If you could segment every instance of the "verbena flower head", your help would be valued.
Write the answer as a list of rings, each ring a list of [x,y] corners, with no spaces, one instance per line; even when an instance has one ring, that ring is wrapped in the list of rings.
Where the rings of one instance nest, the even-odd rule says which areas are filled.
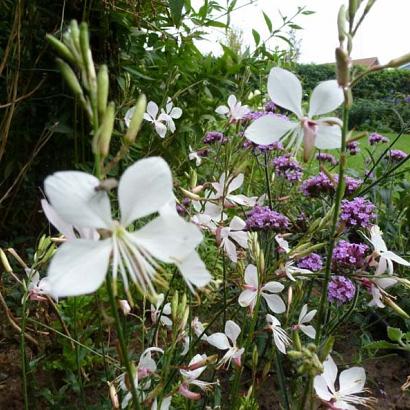
[[[301,186],[301,190],[306,196],[313,197],[318,197],[324,195],[332,195],[336,192],[336,188],[338,183],[338,175],[333,175],[331,180],[323,171],[318,174],[304,181]],[[362,181],[345,175],[345,195],[350,195],[358,189],[362,183]]]
[[[228,138],[224,136],[225,135],[221,132],[217,131],[210,131],[208,132],[207,132],[203,139],[203,143],[211,145],[216,143],[225,144],[228,140]]]
[[[290,154],[287,154],[282,156],[276,157],[272,162],[276,175],[282,177],[290,182],[296,182],[300,181],[303,173],[302,167],[299,164]]]
[[[328,162],[332,165],[334,166],[338,164],[338,162],[336,158],[331,154],[322,152],[316,154],[316,159],[321,162]]]
[[[275,104],[290,111],[296,115],[298,121],[290,121],[277,117],[267,115],[253,122],[245,131],[246,138],[258,144],[267,145],[284,138],[288,137],[288,147],[298,150],[303,140],[305,151],[305,160],[309,157],[314,146],[320,149],[330,149],[341,148],[341,121],[337,118],[329,118],[313,119],[319,116],[333,111],[340,106],[344,99],[342,90],[338,85],[336,80],[323,81],[313,90],[307,115],[303,114],[302,103],[302,85],[296,76],[290,72],[281,68],[275,67],[270,72],[268,80],[268,92],[271,99]]]
[[[344,240],[340,240],[336,246],[333,251],[332,260],[332,268],[334,272],[343,273],[351,273],[362,268],[365,264],[365,260],[369,250],[369,248],[367,245],[363,244],[350,243]]]
[[[272,230],[278,232],[282,232],[287,230],[290,226],[290,222],[288,218],[282,214],[278,212],[274,211],[267,207],[257,205],[247,214],[246,225],[246,229],[251,231],[268,230]]]
[[[374,145],[380,143],[388,143],[389,141],[389,139],[377,133],[373,133],[369,135],[368,141],[370,145]]]
[[[265,153],[271,151],[282,151],[284,150],[283,145],[280,141],[277,141],[269,145],[262,145],[256,144],[249,140],[247,140],[243,143],[243,147],[246,149],[252,149],[255,154]]]
[[[401,150],[390,150],[388,154],[389,159],[394,162],[399,162],[406,158],[408,155],[407,153]]]
[[[312,253],[302,258],[297,261],[297,266],[300,268],[307,269],[313,272],[316,272],[321,270],[323,266],[323,263],[322,258],[319,254],[315,253]]]
[[[113,280],[116,280],[119,271],[122,277],[125,288],[129,287],[128,278],[145,294],[156,296],[153,284],[159,269],[158,261],[176,265],[189,286],[205,286],[211,278],[195,249],[202,240],[202,235],[195,225],[187,222],[177,215],[172,187],[172,177],[170,168],[162,158],[154,157],[138,161],[124,172],[118,184],[118,199],[121,216],[119,222],[112,219],[109,197],[106,191],[100,189],[100,181],[95,177],[86,173],[77,171],[58,172],[45,179],[45,191],[52,206],[64,222],[84,228],[100,229],[104,234],[104,240],[76,239],[63,243],[58,249],[50,263],[47,277],[51,295],[55,297],[80,295],[94,292],[104,281],[111,258]],[[156,213],[160,214],[139,229],[130,231],[126,229],[136,220]]]
[[[215,112],[221,115],[228,116],[231,123],[232,122],[242,120],[250,111],[247,105],[242,105],[240,101],[238,101],[235,95],[230,95],[227,100],[228,106],[222,105],[216,108]]]
[[[359,153],[360,151],[360,147],[358,142],[356,141],[352,141],[347,143],[347,150],[349,153],[349,154],[353,156]]]
[[[332,409],[340,409],[357,410],[356,405],[363,406],[375,400],[373,399],[357,396],[365,391],[366,374],[364,369],[360,367],[352,367],[341,372],[339,378],[339,388],[337,391],[335,385],[338,372],[337,366],[331,356],[329,355],[323,364],[324,370],[321,375],[315,376],[314,381],[314,389],[319,398],[327,403],[328,407]]]
[[[273,101],[269,101],[265,104],[264,109],[267,112],[273,112],[273,114],[276,110],[276,106],[274,102]]]
[[[328,298],[329,302],[334,302],[338,304],[343,304],[349,302],[354,297],[356,289],[352,281],[344,276],[340,276],[334,275],[336,276],[332,276],[328,286]]]
[[[357,197],[350,201],[348,200],[342,200],[341,208],[340,219],[347,227],[362,228],[366,228],[370,226],[376,218],[375,209],[375,205],[371,202],[362,197]]]

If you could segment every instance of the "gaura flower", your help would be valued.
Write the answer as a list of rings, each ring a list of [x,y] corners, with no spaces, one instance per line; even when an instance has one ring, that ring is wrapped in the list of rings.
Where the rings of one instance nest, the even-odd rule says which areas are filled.
[[[172,119],[167,113],[161,112],[158,116],[159,110],[158,106],[155,102],[151,101],[147,105],[146,113],[144,113],[144,119],[149,122],[153,124],[156,131],[160,138],[164,138],[166,134],[167,130],[167,125],[170,120],[172,121]],[[126,115],[126,119],[129,112],[128,118],[132,118],[134,108],[131,108]]]
[[[339,378],[339,390],[336,392],[335,384],[337,377],[338,369],[330,354],[327,359],[323,364],[324,370],[321,375],[315,376],[314,381],[314,388],[319,398],[325,401],[331,409],[344,409],[353,410],[358,408],[354,405],[360,405],[362,406],[367,404],[373,399],[358,396],[358,394],[365,392],[364,385],[365,385],[366,377],[365,370],[360,367],[352,367],[341,372]]]
[[[154,324],[157,323],[157,322],[159,318],[161,324],[167,327],[172,327],[172,320],[167,316],[171,315],[171,305],[169,302],[165,304],[163,308],[161,314],[161,307],[164,301],[164,294],[160,293],[162,294],[159,294],[156,300],[155,305],[151,303],[151,319]]]
[[[230,223],[228,227],[217,228],[216,233],[220,240],[220,247],[222,247],[228,256],[231,261],[235,263],[237,262],[237,254],[235,242],[244,249],[248,249],[248,232],[244,231],[246,224],[240,217],[234,216]]]
[[[170,97],[168,97],[167,100],[165,111],[161,108],[161,113],[167,115],[166,124],[171,133],[174,133],[176,129],[175,124],[173,120],[175,119],[179,119],[182,115],[182,109],[178,107],[174,107],[173,103]]]
[[[244,348],[238,348],[236,344],[237,339],[242,329],[232,320],[228,320],[225,325],[225,333],[219,332],[212,334],[207,337],[207,342],[213,346],[220,350],[227,350],[227,351],[220,361],[218,366],[223,366],[227,363],[228,367],[232,359],[239,368],[241,365],[241,357],[245,350]]]
[[[372,295],[372,300],[368,304],[368,306],[376,306],[380,308],[384,308],[385,306],[383,302],[383,296],[388,294],[385,290],[395,285],[398,281],[393,278],[377,278],[378,275],[382,275],[382,273],[374,275],[375,277],[368,281],[371,295]]]
[[[283,267],[283,268],[278,269],[277,274],[281,274],[284,273],[290,280],[295,281],[296,281],[295,277],[292,275],[301,274],[310,274],[313,272],[312,271],[295,266],[295,261],[293,260],[288,260]]]
[[[219,182],[212,183],[215,193],[210,195],[209,199],[224,199],[227,204],[225,202],[225,206],[229,205],[231,206],[235,204],[252,207],[256,204],[257,197],[248,197],[242,194],[232,195],[232,191],[233,192],[241,187],[244,181],[244,175],[240,174],[235,177],[231,178],[230,175],[226,181],[227,176],[224,172],[220,177]]]
[[[374,250],[372,256],[372,260],[371,264],[377,263],[376,274],[382,274],[387,270],[388,274],[392,275],[394,271],[393,268],[393,262],[409,267],[410,263],[405,260],[391,251],[388,250],[385,242],[382,237],[383,233],[377,225],[373,225],[370,229],[370,238],[371,239],[367,238],[373,246]],[[379,257],[378,263],[373,259]]]
[[[312,325],[306,325],[306,323],[309,323],[313,318],[316,315],[317,311],[316,309],[309,312],[308,311],[307,304],[305,304],[302,308],[298,319],[298,323],[292,327],[294,331],[295,330],[300,330],[304,333],[309,337],[313,339],[315,339],[316,335],[316,331]]]
[[[267,283],[261,287],[259,287],[259,283],[256,265],[249,264],[245,270],[245,282],[244,289],[239,297],[239,305],[243,307],[248,307],[252,312],[256,304],[258,293],[262,296],[266,302],[270,310],[275,313],[285,313],[286,307],[282,299],[275,293],[279,293],[285,288],[281,283],[273,281]]]
[[[333,149],[341,147],[341,122],[338,118],[332,117],[313,119],[319,116],[331,112],[341,105],[344,99],[343,91],[338,85],[336,80],[323,81],[316,86],[312,93],[307,116],[302,110],[302,87],[300,82],[294,74],[281,68],[276,67],[271,69],[268,79],[268,92],[271,99],[274,103],[294,113],[298,121],[292,121],[276,116],[264,116],[254,121],[245,131],[245,137],[256,144],[267,145],[279,140],[284,139],[287,135],[288,141],[288,148],[293,147],[297,152],[303,140],[305,161],[309,158],[314,146],[320,149]]]
[[[202,156],[198,152],[193,150],[191,146],[189,146],[189,154],[188,156],[189,160],[194,160],[197,167],[201,165],[202,161]]]
[[[108,193],[99,189],[100,181],[95,177],[86,173],[77,171],[58,172],[45,179],[45,190],[50,203],[63,220],[75,226],[98,229],[105,234],[103,240],[75,239],[64,243],[59,247],[50,263],[47,279],[50,287],[50,294],[55,297],[72,296],[94,292],[104,281],[110,261],[112,259],[112,273],[114,281],[120,271],[125,288],[129,287],[128,276],[142,292],[152,296],[156,295],[152,282],[155,278],[160,262],[175,264],[188,284],[200,287],[205,286],[211,278],[195,249],[202,239],[202,235],[196,226],[185,221],[175,213],[161,212],[168,203],[175,200],[172,190],[172,178],[170,168],[162,158],[154,157],[138,161],[124,172],[118,184],[118,199],[121,216],[119,222],[112,219]],[[126,229],[136,220],[150,215],[159,211],[159,215],[139,229],[130,232]]]
[[[238,121],[244,118],[248,113],[249,115],[250,110],[247,105],[242,105],[240,101],[238,101],[235,95],[230,95],[227,102],[229,106],[221,105],[216,108],[215,112],[221,115],[228,115],[230,122]]]
[[[207,229],[214,233],[219,223],[227,218],[227,215],[223,211],[222,207],[218,205],[208,201],[204,204],[200,201],[193,201],[192,204],[193,207],[197,213],[191,218],[191,222],[195,223],[197,225],[202,229]],[[206,192],[204,196],[208,196]]]
[[[204,325],[200,321],[198,317],[194,317],[194,318],[191,323],[191,326],[196,336],[201,338],[201,340],[206,341],[208,336],[204,333],[205,329]]]
[[[291,344],[291,340],[288,336],[286,332],[281,326],[281,324],[277,318],[270,314],[266,314],[266,319],[268,324],[268,328],[272,331],[274,342],[279,351],[286,355],[286,347]]]

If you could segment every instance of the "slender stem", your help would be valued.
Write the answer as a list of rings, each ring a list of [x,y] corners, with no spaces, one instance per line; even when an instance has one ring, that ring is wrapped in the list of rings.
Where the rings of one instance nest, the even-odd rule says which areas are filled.
[[[20,344],[21,362],[22,378],[22,384],[24,400],[24,409],[27,410],[29,409],[28,398],[27,380],[26,369],[27,365],[25,347],[25,335],[26,317],[27,313],[26,309],[27,303],[27,292],[25,291],[22,302],[22,316],[21,321]]]
[[[278,378],[280,389],[283,395],[284,408],[287,410],[290,410],[289,400],[288,399],[286,387],[286,382],[285,377],[283,371],[282,361],[280,355],[280,354],[277,348],[275,348],[275,362],[276,370]]]
[[[270,187],[270,181],[268,173],[268,163],[267,152],[265,152],[264,155],[264,169],[266,186],[268,197],[269,204],[269,208],[272,209],[272,197]]]
[[[114,317],[116,329],[120,344],[121,354],[121,359],[126,369],[129,381],[132,398],[133,408],[137,410],[142,410],[139,402],[135,384],[134,380],[135,376],[132,370],[131,364],[128,357],[128,353],[123,331],[120,319],[112,286],[111,278],[107,278],[106,283],[108,293],[113,315]]]
[[[82,404],[85,408],[85,399],[83,381],[81,372],[80,359],[79,351],[79,347],[76,343],[75,348],[76,365],[77,369],[77,376],[79,380],[79,384]],[[77,317],[77,300],[78,299],[74,298],[73,303],[73,310],[74,334],[74,338],[78,340],[78,329],[77,324],[78,326]]]
[[[225,253],[222,253],[223,276],[223,304],[224,308],[223,313],[223,321],[224,327],[226,323],[227,309],[227,295],[226,276],[226,258]]]
[[[321,322],[326,315],[327,305],[327,290],[330,279],[331,271],[331,265],[333,250],[335,245],[337,228],[338,221],[341,203],[344,193],[345,187],[344,178],[344,174],[346,162],[346,142],[348,131],[349,108],[345,99],[345,103],[343,109],[343,116],[342,139],[339,166],[339,176],[334,205],[334,209],[328,249],[327,254],[326,265],[324,279],[322,286],[322,290],[317,319],[318,327],[315,341],[318,343],[322,334],[322,329],[325,325]]]

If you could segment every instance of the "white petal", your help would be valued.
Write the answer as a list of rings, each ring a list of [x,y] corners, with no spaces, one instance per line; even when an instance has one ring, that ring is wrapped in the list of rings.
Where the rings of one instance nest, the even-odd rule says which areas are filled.
[[[191,284],[199,288],[203,288],[210,282],[212,278],[206,267],[204,263],[199,256],[197,252],[194,251],[185,258],[181,263],[177,265],[185,281],[189,284]]]
[[[236,341],[241,331],[241,329],[234,321],[230,320],[228,320],[225,325],[225,333],[230,340],[231,340],[233,345],[235,346],[236,345]]]
[[[231,346],[227,337],[224,333],[219,332],[211,335],[207,337],[207,342],[213,346],[220,350],[225,350],[230,348]]]
[[[267,314],[266,317],[267,322],[271,325],[274,326],[280,326],[281,324],[277,318],[270,314]]]
[[[303,320],[307,312],[307,304],[303,305],[303,306],[299,315],[299,321],[298,319],[299,324],[304,322],[303,321]]]
[[[170,201],[174,199],[172,188],[172,180],[171,171],[167,163],[161,157],[152,157],[137,161],[124,172],[119,182],[118,192],[121,215],[121,225],[127,226],[136,219],[149,215],[159,210]]]
[[[342,104],[344,100],[344,96],[342,88],[338,85],[336,80],[327,80],[329,81],[324,81],[318,84],[313,91],[311,96],[309,108],[309,113],[308,115],[311,119],[313,116],[325,114],[333,111],[337,108]]]
[[[307,335],[309,337],[313,339],[315,339],[316,335],[316,331],[312,325],[307,325],[309,326],[303,325],[300,326],[301,331]]]
[[[125,123],[127,127],[129,127],[131,120],[135,112],[136,108],[135,106],[127,110],[127,111],[124,118]]]
[[[229,228],[232,230],[239,231],[243,230],[246,226],[246,224],[240,217],[236,216],[234,216],[231,221],[229,225]]]
[[[251,207],[255,206],[257,199],[257,197],[248,197],[244,195],[240,194],[236,195],[229,195],[225,198],[232,202],[236,203],[236,204],[244,206]]]
[[[235,95],[230,95],[228,98],[228,106],[231,110],[236,107],[235,106],[237,103],[237,99]]]
[[[49,200],[54,209],[61,218],[66,222],[74,226],[96,228],[104,228],[109,229],[111,226],[111,212],[109,200],[107,193],[103,191],[95,191],[101,182],[97,178],[87,173],[76,171],[65,171],[63,172],[58,172],[46,178],[44,184],[46,193]]]
[[[172,118],[177,119],[179,119],[182,115],[182,109],[178,107],[174,107],[169,114]]]
[[[155,121],[154,123],[155,129],[157,133],[160,137],[160,138],[164,138],[166,134],[167,129],[166,125],[158,121]]]
[[[144,112],[143,117],[146,121],[152,122],[156,121],[147,113],[145,113]]]
[[[227,106],[223,105],[221,105],[216,108],[215,112],[221,115],[227,115],[225,114],[229,113],[229,108]]]
[[[159,109],[157,104],[155,102],[151,101],[149,103],[148,101],[146,112],[149,114],[152,119],[156,119]]]
[[[336,149],[341,147],[341,131],[340,127],[336,125],[334,126],[325,125],[318,122],[318,126],[316,135],[315,140],[315,146],[319,149]]]
[[[302,101],[302,87],[300,82],[294,74],[281,68],[276,67],[271,69],[268,79],[268,92],[271,99],[274,103],[296,114],[298,118],[302,117],[301,103]]]
[[[404,259],[397,255],[391,251],[386,251],[381,254],[383,258],[388,259],[402,265],[406,266],[410,266],[410,263]]]
[[[149,252],[154,257],[166,263],[183,264],[185,259],[189,256],[202,240],[202,234],[196,225],[187,222],[182,218],[178,216],[159,216],[148,223],[141,229],[129,234],[137,246],[140,246]]]
[[[104,280],[107,272],[110,254],[112,249],[112,243],[111,239],[96,241],[78,239],[64,243],[60,246],[51,261],[48,271],[47,280],[51,287],[50,292],[53,297],[60,297],[81,295],[91,293],[97,290]]]
[[[228,238],[225,238],[222,243],[224,249],[230,260],[234,263],[238,262],[237,261],[237,256],[236,247],[234,243]]]
[[[387,251],[387,247],[385,242],[382,237],[383,234],[378,225],[372,225],[371,229],[370,227],[371,242],[375,249],[375,250],[380,251]]]
[[[264,291],[272,293],[279,293],[284,290],[284,285],[279,282],[273,281],[266,283],[262,288],[261,290]]]
[[[41,205],[43,210],[49,222],[61,233],[68,239],[74,239],[76,238],[75,234],[73,230],[73,226],[65,222],[57,213],[54,208],[50,205],[46,199],[41,199]]]
[[[267,303],[270,310],[273,312],[278,314],[286,311],[286,307],[283,301],[278,295],[274,294],[270,294],[264,293],[260,293]]]
[[[267,145],[271,144],[276,141],[280,140],[286,133],[296,128],[299,124],[294,122],[283,119],[284,118],[268,115],[266,115],[252,122],[252,124],[244,131],[244,136],[251,141],[257,144],[263,145]]]
[[[252,310],[256,302],[257,292],[256,290],[244,289],[239,296],[238,301],[239,305],[243,307],[247,307],[250,306]]]
[[[174,122],[171,118],[167,123],[168,128],[172,134],[173,133],[174,133],[176,129],[176,127]]]
[[[366,376],[364,368],[358,367],[352,367],[352,368],[342,371],[339,377],[339,383],[340,387],[339,390],[339,394],[344,395],[348,395],[355,394],[359,393],[363,391],[366,379]]]
[[[323,363],[324,371],[322,375],[326,381],[327,386],[328,386],[331,391],[334,392],[335,390],[334,384],[336,380],[338,370],[336,365],[333,359],[329,354],[325,362]]]
[[[273,336],[275,344],[278,349],[281,353],[286,354],[286,346],[284,342],[281,339],[276,332],[273,332]]]
[[[316,393],[319,397],[320,398],[325,401],[330,401],[333,397],[328,388],[327,383],[325,379],[322,375],[318,375],[320,376],[315,376],[314,381],[314,388]]]
[[[304,317],[302,322],[300,323],[307,323],[311,321],[316,314],[317,312],[317,310],[313,310],[311,311],[304,316],[306,317]]]
[[[245,283],[252,286],[256,289],[258,289],[258,277],[256,265],[250,264],[246,267],[245,272]]]
[[[230,232],[230,237],[243,248],[246,249],[248,248],[248,232],[240,231],[231,232],[233,231]]]
[[[244,179],[244,174],[238,174],[237,176],[232,179],[229,179],[230,181],[228,186],[226,190],[227,195],[234,191],[242,186]]]

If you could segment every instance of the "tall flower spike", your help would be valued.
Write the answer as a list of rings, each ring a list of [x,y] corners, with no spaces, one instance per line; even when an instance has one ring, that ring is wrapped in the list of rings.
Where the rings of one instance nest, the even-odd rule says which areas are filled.
[[[319,83],[313,91],[311,96],[309,110],[306,116],[302,111],[302,85],[296,76],[290,72],[281,68],[276,67],[271,69],[268,79],[268,92],[271,99],[275,104],[290,111],[296,115],[298,121],[289,121],[277,116],[264,116],[254,121],[245,131],[245,137],[256,144],[267,145],[279,140],[284,139],[287,135],[288,141],[288,147],[292,147],[297,152],[303,140],[305,161],[309,158],[314,147],[321,149],[330,149],[341,148],[341,122],[338,118],[332,117],[313,119],[319,116],[333,111],[341,105],[344,98],[342,89],[338,85],[336,80],[330,80]]]
[[[129,288],[128,277],[143,292],[155,298],[156,293],[152,283],[160,267],[158,262],[174,264],[178,267],[189,286],[203,287],[210,281],[210,276],[195,250],[203,238],[196,226],[169,212],[163,212],[164,207],[171,201],[175,201],[172,189],[172,178],[170,168],[159,156],[140,160],[126,170],[119,181],[118,192],[119,206],[121,213],[120,221],[112,220],[109,198],[107,192],[96,189],[101,182],[92,175],[76,171],[58,172],[45,179],[45,191],[52,206],[65,222],[83,228],[91,228],[104,230],[108,237],[102,240],[75,239],[64,243],[59,247],[50,264],[47,278],[51,295],[55,297],[72,296],[94,292],[104,281],[111,258],[113,279],[116,279],[119,271],[122,277],[125,288]],[[125,229],[136,220],[150,215],[159,211],[159,215],[139,229],[130,232]]]

